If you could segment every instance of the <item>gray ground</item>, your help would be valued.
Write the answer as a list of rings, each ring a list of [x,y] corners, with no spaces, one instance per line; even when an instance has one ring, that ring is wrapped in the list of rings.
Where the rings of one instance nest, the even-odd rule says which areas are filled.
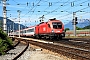
[[[54,53],[44,49],[40,50],[34,50],[37,49],[42,49],[38,47],[34,47],[34,49],[30,48],[17,60],[72,60],[74,59],[70,59],[66,57],[58,55],[59,54]]]

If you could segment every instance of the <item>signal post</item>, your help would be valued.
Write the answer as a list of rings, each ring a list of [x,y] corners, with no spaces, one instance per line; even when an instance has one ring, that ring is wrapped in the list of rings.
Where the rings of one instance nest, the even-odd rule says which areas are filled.
[[[78,24],[77,19],[77,17],[75,17],[76,13],[77,12],[73,12],[73,22],[72,23],[74,27],[74,37],[76,37],[76,24]]]

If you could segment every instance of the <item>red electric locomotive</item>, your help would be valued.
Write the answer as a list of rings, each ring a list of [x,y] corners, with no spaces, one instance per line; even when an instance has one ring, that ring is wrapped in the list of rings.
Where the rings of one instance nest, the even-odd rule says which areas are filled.
[[[62,37],[65,37],[64,27],[63,23],[59,20],[57,20],[54,18],[55,19],[51,19],[47,22],[43,22],[36,26],[35,29],[35,37],[42,38],[42,37],[47,38],[51,38],[49,39],[56,38],[62,39]]]

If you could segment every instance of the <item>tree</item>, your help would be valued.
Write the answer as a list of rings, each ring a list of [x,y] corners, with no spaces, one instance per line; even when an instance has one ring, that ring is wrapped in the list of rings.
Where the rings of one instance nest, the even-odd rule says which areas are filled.
[[[76,26],[76,30],[81,30],[83,29]]]
[[[90,29],[90,25],[86,26],[82,29]]]
[[[7,50],[9,48],[13,48],[12,44],[12,40],[8,37],[6,33],[5,34],[1,28],[0,31],[0,55],[5,54],[5,50]]]
[[[65,28],[65,33],[67,30],[71,30],[69,28]]]

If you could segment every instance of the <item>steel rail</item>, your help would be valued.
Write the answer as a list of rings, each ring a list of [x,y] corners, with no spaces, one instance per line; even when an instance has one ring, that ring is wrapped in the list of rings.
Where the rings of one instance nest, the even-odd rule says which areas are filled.
[[[28,49],[29,45],[29,44],[25,39],[24,42],[26,42],[27,45],[24,50],[17,55],[17,56],[12,59],[12,60],[16,60]],[[22,41],[22,40],[21,39],[21,41]]]

